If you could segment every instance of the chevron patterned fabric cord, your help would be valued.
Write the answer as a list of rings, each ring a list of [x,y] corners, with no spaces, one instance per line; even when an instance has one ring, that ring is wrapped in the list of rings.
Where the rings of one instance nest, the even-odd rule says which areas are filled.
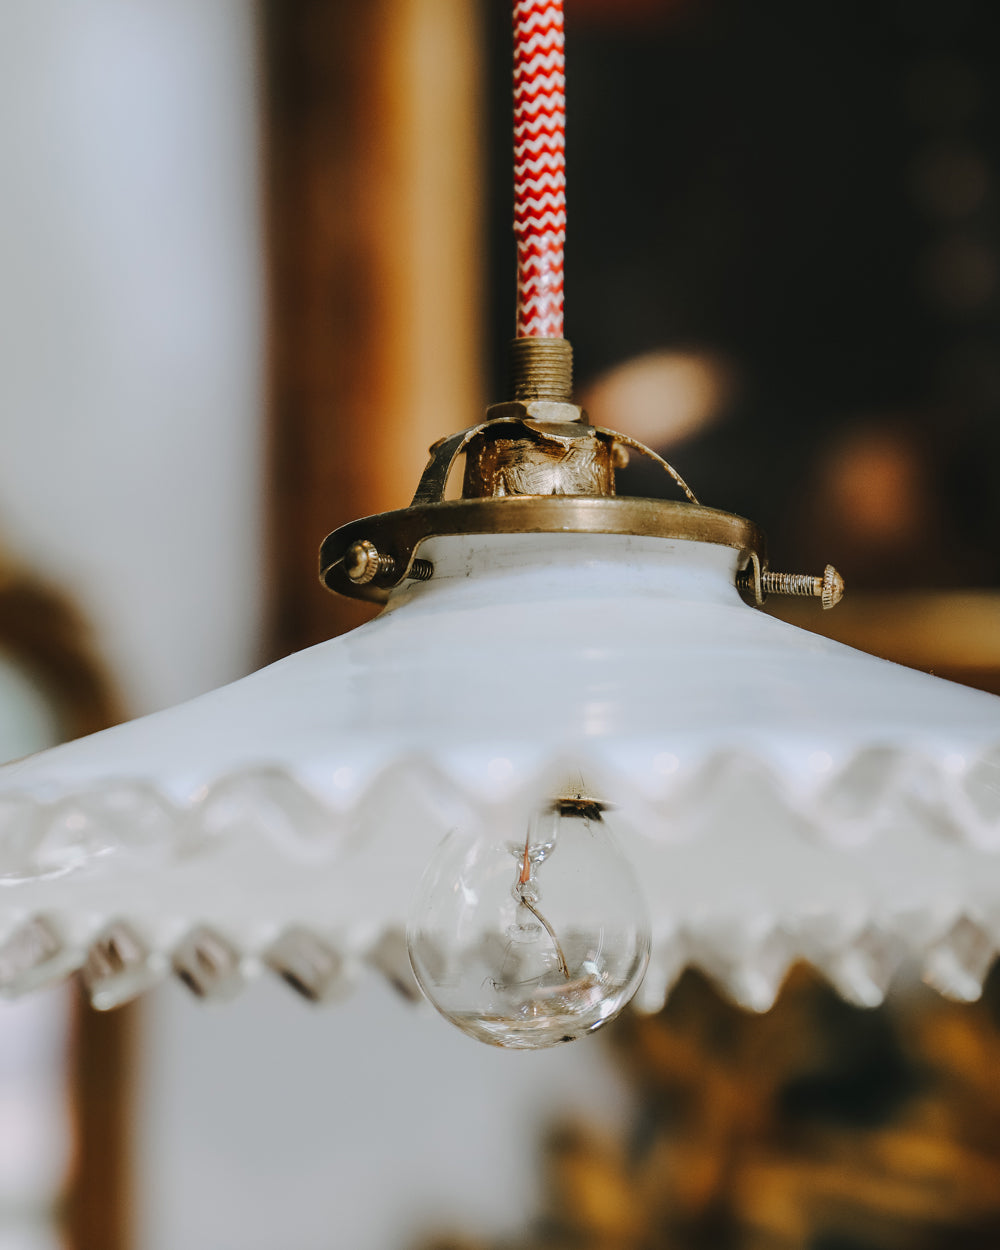
[[[515,233],[517,241],[518,277],[517,337],[563,337],[563,275],[566,223],[564,21],[562,0],[514,0],[514,71]]]

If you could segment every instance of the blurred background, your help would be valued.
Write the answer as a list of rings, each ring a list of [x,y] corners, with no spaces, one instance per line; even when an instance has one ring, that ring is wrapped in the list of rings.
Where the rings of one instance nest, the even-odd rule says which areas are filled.
[[[319,539],[347,519],[407,502],[433,439],[474,422],[499,397],[515,302],[510,177],[510,15],[507,0],[9,0],[0,10],[0,743],[4,759],[185,699],[359,622],[364,610],[320,591],[314,566]],[[103,1018],[63,988],[0,1011],[0,1250],[284,1250],[537,1247],[865,1250],[1000,1245],[998,988],[966,1010],[910,994],[878,1013],[848,1008],[806,973],[795,973],[771,1016],[750,1019],[689,973],[660,1017],[612,1025],[608,1036],[551,1054],[512,1055],[476,1047],[372,978],[346,1005],[313,1010],[264,980],[226,1007],[201,1007],[176,984]],[[638,437],[672,460],[707,503],[749,515],[768,529],[775,566],[813,572],[834,561],[851,591],[830,619],[792,603],[773,610],[873,652],[1000,692],[1000,179],[999,10],[991,0],[765,0],[566,0],[569,70],[567,327],[591,419]],[[661,480],[631,469],[621,488],[658,494]]]

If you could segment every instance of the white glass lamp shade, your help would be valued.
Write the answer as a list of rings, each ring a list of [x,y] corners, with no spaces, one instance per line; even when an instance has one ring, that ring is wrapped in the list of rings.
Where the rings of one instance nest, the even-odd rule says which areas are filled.
[[[744,604],[734,586],[736,554],[722,546],[651,538],[567,534],[437,538],[419,548],[435,569],[430,582],[405,584],[371,623],[192,702],[41,754],[0,771],[0,985],[11,994],[72,969],[103,951],[89,978],[96,1002],[111,1006],[174,967],[203,992],[229,992],[267,963],[315,995],[338,992],[366,964],[378,965],[403,987],[413,985],[401,935],[421,880],[443,838],[452,832],[515,844],[570,777],[612,807],[617,841],[642,888],[651,917],[652,951],[639,1002],[656,1008],[682,967],[695,962],[749,1007],[767,1008],[792,960],[809,959],[851,1000],[876,1004],[901,962],[915,962],[945,993],[974,998],[1000,939],[1000,700],[884,662],[779,622]]]

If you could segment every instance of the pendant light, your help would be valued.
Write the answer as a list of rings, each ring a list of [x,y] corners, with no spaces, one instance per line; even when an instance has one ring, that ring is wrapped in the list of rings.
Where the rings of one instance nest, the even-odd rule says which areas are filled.
[[[655,1010],[687,964],[701,966],[743,1005],[766,1010],[792,961],[809,960],[852,1002],[877,1005],[904,964],[956,999],[974,999],[1000,942],[1000,700],[875,659],[774,620],[758,610],[771,593],[808,595],[830,609],[844,591],[835,569],[806,576],[773,571],[763,535],[751,521],[703,505],[675,470],[637,442],[590,424],[572,398],[572,360],[561,317],[565,226],[563,27],[561,3],[515,2],[515,154],[519,297],[509,396],[479,423],[436,444],[409,508],[352,522],[323,541],[320,576],[332,591],[384,605],[376,620],[189,703],[37,755],[0,771],[0,992],[14,996],[80,970],[96,1007],[115,1007],[173,971],[199,995],[223,999],[266,968],[315,1001],[339,997],[366,968],[376,967],[409,995],[420,985],[442,1013],[473,1036],[502,1046],[531,1047],[573,1039],[607,1022],[630,1000]],[[614,493],[615,473],[633,455],[657,462],[677,500],[622,498]],[[446,492],[461,471],[461,498]]]

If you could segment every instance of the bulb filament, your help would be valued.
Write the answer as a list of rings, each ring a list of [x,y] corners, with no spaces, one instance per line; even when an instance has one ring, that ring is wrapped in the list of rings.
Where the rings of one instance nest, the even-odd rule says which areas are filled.
[[[570,980],[570,973],[566,959],[554,929],[544,915],[531,903],[521,897],[521,903],[541,924],[549,936],[554,946],[562,973],[566,979]]]
[[[515,887],[515,894],[520,904],[526,908],[542,926],[552,942],[555,950],[561,971],[566,980],[570,980],[570,972],[566,958],[554,928],[548,920],[527,897],[526,886],[531,882],[530,841],[531,833],[530,828],[525,841],[523,861]]]

